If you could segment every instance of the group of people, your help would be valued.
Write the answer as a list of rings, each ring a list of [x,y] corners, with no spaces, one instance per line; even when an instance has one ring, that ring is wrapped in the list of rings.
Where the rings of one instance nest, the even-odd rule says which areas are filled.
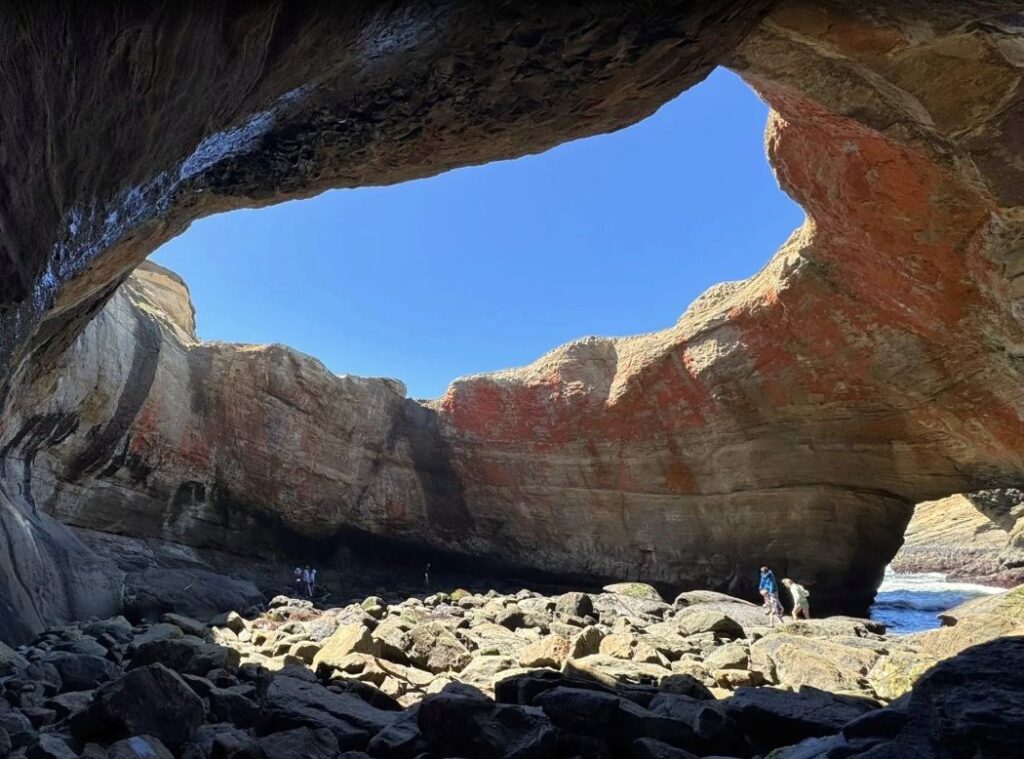
[[[760,577],[759,592],[763,600],[763,607],[769,618],[769,625],[774,626],[775,620],[782,624],[784,611],[779,598],[779,585],[773,570],[763,565],[760,569]],[[809,602],[809,591],[801,585],[788,578],[783,578],[782,583],[790,593],[793,601],[792,616],[794,620],[799,619],[801,613],[806,619],[810,619]]]
[[[312,599],[314,595],[316,587],[317,570],[315,568],[311,569],[308,565],[304,567],[296,567],[293,572],[295,591],[296,595],[305,595]]]

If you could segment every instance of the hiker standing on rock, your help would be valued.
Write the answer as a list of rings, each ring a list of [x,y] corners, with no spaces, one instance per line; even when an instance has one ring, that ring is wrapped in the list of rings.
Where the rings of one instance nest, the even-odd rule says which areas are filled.
[[[759,592],[763,599],[763,605],[766,613],[769,617],[769,625],[774,627],[774,622],[777,617],[780,624],[783,622],[782,614],[783,610],[778,597],[778,583],[774,574],[767,566],[760,567],[760,577]]]
[[[307,564],[302,572],[302,581],[306,595],[311,598],[312,597],[311,582],[311,575],[310,568]]]
[[[312,568],[310,572],[310,576],[309,591],[311,599],[315,594],[316,590],[317,574],[317,568]]]
[[[293,575],[293,583],[295,596],[297,597],[302,593],[303,587],[303,575],[301,567],[295,567]]]
[[[810,619],[809,604],[809,591],[804,587],[788,578],[784,578],[781,583],[788,588],[793,599],[793,604],[792,615],[794,620],[798,619],[801,612],[806,619]]]

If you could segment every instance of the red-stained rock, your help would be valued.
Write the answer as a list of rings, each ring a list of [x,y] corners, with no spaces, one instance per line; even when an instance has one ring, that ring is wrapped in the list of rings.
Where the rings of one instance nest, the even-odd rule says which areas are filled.
[[[131,121],[117,156],[103,156],[101,172],[81,135],[44,143],[69,152],[43,182],[32,167],[50,165],[31,149],[5,179],[28,187],[14,211],[0,207],[0,242],[19,275],[0,286],[0,367],[6,377],[0,426],[0,504],[46,528],[42,510],[74,523],[239,550],[258,550],[282,536],[332,540],[347,530],[555,573],[637,579],[747,593],[762,562],[810,587],[817,609],[863,612],[918,500],[1018,483],[1024,471],[1024,174],[1019,159],[1024,128],[1024,42],[1008,3],[895,3],[871,11],[847,3],[796,1],[719,3],[701,13],[688,3],[624,13],[617,3],[562,11],[472,25],[462,9],[451,20],[457,35],[441,34],[443,12],[423,19],[424,43],[383,53],[372,66],[337,60],[307,93],[309,50],[348,50],[317,35],[355,35],[377,22],[355,9],[347,27],[295,17],[290,39],[251,48],[274,51],[253,85],[223,92],[220,41],[194,67],[194,107],[147,141]],[[155,269],[135,276],[83,330],[123,274],[197,215],[367,182],[389,182],[538,149],[566,138],[629,124],[704,74],[717,61],[737,69],[773,108],[765,143],[781,185],[807,210],[808,220],[755,277],[710,289],[667,330],[626,339],[590,338],[561,347],[524,368],[460,379],[434,404],[411,402],[398,382],[334,376],[315,360],[282,347],[196,343],[179,285]],[[257,130],[212,163],[194,160],[203,137],[234,135],[242,123]],[[54,196],[51,182],[67,174],[97,185]],[[174,98],[163,91],[138,118],[161,120]],[[130,187],[144,187],[138,215],[112,216],[134,208]],[[87,216],[74,216],[86,196],[96,200]],[[40,192],[50,199],[37,216],[30,213]],[[745,35],[768,4],[775,10]],[[555,68],[527,76],[539,60]]]

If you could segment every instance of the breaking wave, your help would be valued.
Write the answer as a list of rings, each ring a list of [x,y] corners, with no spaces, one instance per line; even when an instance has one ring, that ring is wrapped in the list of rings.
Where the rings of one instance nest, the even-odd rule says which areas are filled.
[[[887,569],[884,580],[878,591],[871,613],[872,619],[885,623],[890,633],[902,634],[932,629],[939,626],[938,614],[973,598],[1002,592],[1002,589],[961,582],[947,582],[942,573],[898,574]]]

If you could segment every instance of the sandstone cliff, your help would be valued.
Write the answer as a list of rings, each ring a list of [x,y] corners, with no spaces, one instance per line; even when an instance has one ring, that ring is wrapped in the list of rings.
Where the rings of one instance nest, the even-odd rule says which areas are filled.
[[[944,573],[951,579],[962,580],[1010,587],[1024,580],[1024,573],[1007,566],[1003,560],[1008,547],[1009,533],[983,514],[968,497],[958,495],[917,505],[906,531],[904,543],[891,563],[892,570],[903,573],[928,572]]]
[[[102,527],[250,548],[279,533],[332,540],[340,531],[358,531],[552,572],[635,577],[746,592],[761,561],[812,586],[819,607],[865,607],[917,501],[1018,483],[1024,474],[1024,262],[1024,178],[1019,160],[1024,52],[1015,2],[846,4],[795,1],[700,4],[550,6],[494,15],[464,4],[323,7],[286,13],[256,4],[248,11],[155,15],[139,10],[95,18],[31,15],[6,22],[2,95],[26,149],[4,159],[9,202],[0,208],[5,276],[0,277],[0,430],[5,504],[21,560],[36,563],[27,519],[51,529],[39,509]],[[717,62],[738,70],[773,107],[766,147],[781,184],[807,210],[807,222],[752,280],[714,289],[664,332],[622,340],[591,339],[560,348],[526,368],[457,381],[436,405],[415,405],[390,383],[333,376],[314,360],[284,349],[195,344],[180,299],[154,295],[148,302],[114,290],[155,246],[201,214],[311,194],[327,187],[399,181],[460,165],[535,151],[568,138],[625,126],[699,79]],[[79,67],[72,81],[44,43],[55,24],[66,28]],[[123,47],[106,44],[130,24],[154,31]],[[116,124],[116,152],[95,148]],[[52,122],[39,114],[74,111],[76,120]]]

